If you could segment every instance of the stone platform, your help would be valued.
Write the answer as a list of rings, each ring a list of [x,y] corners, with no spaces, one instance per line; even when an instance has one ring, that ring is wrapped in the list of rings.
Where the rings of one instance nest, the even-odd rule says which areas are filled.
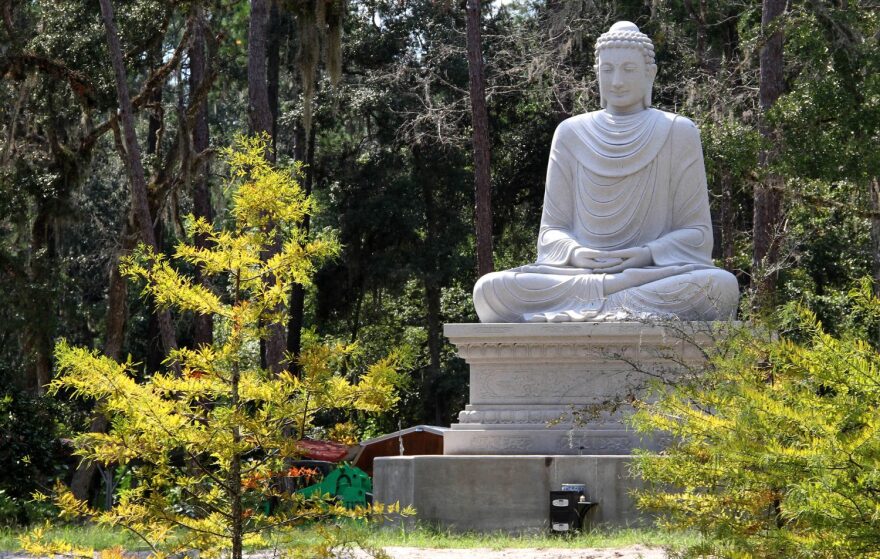
[[[447,324],[443,331],[470,366],[469,404],[444,438],[444,454],[528,454],[627,455],[635,448],[659,448],[663,441],[642,439],[624,425],[625,417],[632,411],[631,400],[643,396],[651,382],[673,382],[677,376],[703,361],[703,352],[696,343],[708,339],[706,323],[677,322],[662,326],[635,322],[582,322],[557,324]]]
[[[444,437],[444,456],[414,456],[377,459],[373,469],[376,500],[415,506],[419,520],[458,530],[522,532],[547,529],[549,521],[549,492],[566,483],[585,483],[588,499],[599,504],[589,512],[588,524],[619,527],[644,525],[650,518],[636,510],[630,493],[642,484],[628,472],[633,448],[660,449],[665,442],[657,437],[641,438],[626,426],[625,419],[633,411],[632,400],[644,397],[651,382],[673,383],[683,375],[698,371],[714,338],[712,323],[585,322],[556,324],[447,324],[443,331],[470,366],[469,403]]]
[[[533,533],[549,530],[549,491],[560,489],[561,483],[582,483],[586,485],[588,500],[599,503],[587,513],[587,523],[592,526],[623,527],[647,525],[651,520],[636,510],[628,492],[640,486],[640,482],[629,475],[630,456],[472,456],[401,456],[376,459],[374,463],[374,497],[379,502],[414,506],[419,521],[456,531]]]

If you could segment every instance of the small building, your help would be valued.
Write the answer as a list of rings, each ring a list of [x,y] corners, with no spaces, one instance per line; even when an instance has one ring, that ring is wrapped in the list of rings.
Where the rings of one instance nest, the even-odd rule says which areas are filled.
[[[376,457],[397,456],[428,455],[442,455],[444,451],[443,446],[443,435],[449,428],[424,425],[419,425],[361,442],[360,449],[355,456],[353,464],[364,471],[372,477],[373,473],[373,462]]]

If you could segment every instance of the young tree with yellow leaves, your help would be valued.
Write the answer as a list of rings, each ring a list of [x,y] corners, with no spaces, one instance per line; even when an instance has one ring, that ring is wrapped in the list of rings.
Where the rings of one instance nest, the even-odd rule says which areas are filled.
[[[259,344],[272,324],[284,323],[292,283],[308,284],[318,262],[336,254],[339,246],[330,234],[306,236],[298,226],[314,205],[296,183],[297,168],[278,168],[265,159],[268,137],[239,138],[234,148],[226,150],[232,196],[229,227],[217,230],[203,219],[191,219],[186,231],[190,242],[180,244],[172,258],[165,258],[143,245],[121,265],[123,274],[144,284],[144,293],[164,308],[215,317],[214,343],[196,348],[178,348],[169,354],[167,371],[154,373],[141,384],[134,379],[135,363],[119,363],[88,349],[72,347],[62,340],[55,349],[59,372],[50,390],[67,391],[98,401],[113,423],[109,433],[84,433],[75,440],[77,451],[85,460],[131,466],[136,483],[118,493],[115,507],[106,511],[93,510],[60,487],[56,500],[63,513],[129,529],[147,543],[156,557],[196,548],[205,558],[226,554],[241,559],[243,545],[268,546],[267,533],[276,539],[304,521],[335,515],[364,517],[383,513],[381,507],[351,511],[324,501],[309,501],[283,490],[281,479],[300,452],[297,441],[305,435],[316,413],[334,408],[372,412],[386,410],[397,401],[396,353],[373,364],[355,382],[337,371],[354,346],[327,346],[312,342],[299,357],[300,377],[285,370],[275,375],[259,366]],[[68,545],[42,542],[39,533],[25,539],[25,547],[34,554],[80,554]],[[219,289],[211,290],[178,270],[182,267],[198,267]],[[271,245],[283,247],[267,260],[261,257]],[[197,235],[209,239],[208,248],[191,243]],[[276,504],[267,512],[258,510],[270,500]]]
[[[634,472],[649,483],[637,495],[639,506],[660,512],[661,527],[701,532],[702,540],[682,552],[683,557],[823,559],[880,558],[880,358],[876,334],[880,318],[880,299],[873,296],[870,280],[847,295],[848,315],[832,334],[807,308],[793,304],[783,309],[773,327],[751,325],[728,329],[728,338],[718,343],[705,374],[666,390],[655,402],[644,404],[633,420],[643,433],[665,432],[674,440],[663,453],[645,452],[635,462]]]

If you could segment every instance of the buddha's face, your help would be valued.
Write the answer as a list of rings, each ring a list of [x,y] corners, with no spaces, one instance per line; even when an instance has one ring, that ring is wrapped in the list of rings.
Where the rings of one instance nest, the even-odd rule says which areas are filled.
[[[646,65],[642,51],[637,48],[619,48],[613,47],[600,49],[597,64],[597,73],[604,109],[613,114],[630,114],[646,108],[645,101],[651,88],[656,71],[656,67]]]

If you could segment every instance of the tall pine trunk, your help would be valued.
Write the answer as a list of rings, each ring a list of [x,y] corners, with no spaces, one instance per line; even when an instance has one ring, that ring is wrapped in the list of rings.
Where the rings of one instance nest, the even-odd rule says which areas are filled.
[[[426,312],[427,340],[429,359],[429,371],[425,380],[426,392],[430,397],[426,399],[426,418],[435,425],[443,425],[446,421],[444,414],[446,407],[444,396],[440,388],[440,381],[442,373],[441,366],[442,333],[441,312],[441,305],[442,291],[434,274],[430,273],[424,279]]]
[[[126,73],[117,31],[114,20],[113,10],[110,0],[99,0],[104,23],[112,66],[114,70],[125,149],[124,160],[130,179],[132,211],[142,242],[158,253],[159,248],[154,232],[140,148],[137,139]],[[177,344],[169,310],[158,311],[158,319],[161,338],[166,353],[176,349]]]
[[[193,202],[193,213],[196,218],[202,218],[211,223],[214,217],[208,180],[209,170],[206,158],[198,156],[209,148],[209,134],[207,102],[201,102],[195,113],[192,134],[192,146],[197,162],[193,170],[192,190]],[[190,99],[194,99],[197,91],[201,88],[207,76],[206,31],[206,21],[201,7],[197,6],[193,8],[194,24],[192,44],[189,51],[190,65],[190,77],[189,81]],[[196,315],[194,322],[193,339],[195,347],[210,345],[213,341],[213,321],[211,315]],[[206,235],[198,234],[194,240],[195,246],[200,249],[210,248]],[[196,270],[196,281],[208,287],[206,279],[200,268]]]
[[[147,323],[147,339],[145,363],[148,370],[154,371],[160,369],[164,360],[163,342],[161,338],[159,309],[152,309],[149,315]],[[160,146],[163,123],[163,118],[161,112],[149,111],[145,148],[148,161],[157,157]],[[161,213],[161,202],[154,197],[150,197],[150,214],[154,217],[153,229],[158,247],[158,253],[166,251],[164,235],[165,230],[163,217]],[[161,43],[157,43],[153,51],[149,54],[153,69],[161,64],[162,56]],[[149,95],[150,103],[156,106],[161,106],[163,95],[162,88],[155,88]]]
[[[271,139],[270,146],[274,145],[275,141],[273,135],[274,131],[273,114],[269,99],[268,66],[267,56],[270,7],[269,0],[251,0],[250,5],[251,9],[248,36],[248,107],[251,132],[255,134],[267,133]],[[269,332],[264,345],[265,366],[273,372],[280,372],[283,368],[284,353],[287,343],[284,325],[276,323],[269,326]],[[280,242],[262,256],[267,259],[280,252]],[[266,154],[269,161],[275,162],[275,150],[270,148],[270,153]],[[268,277],[266,282],[274,282],[274,278]],[[273,230],[273,225],[269,224],[267,230]]]
[[[872,212],[871,225],[872,273],[874,282],[873,287],[875,295],[880,296],[880,177],[876,177],[871,178],[870,186],[871,208]]]
[[[158,252],[158,247],[150,211],[145,177],[134,127],[132,108],[125,70],[110,0],[99,0],[106,32],[111,61],[115,74],[120,114],[124,131],[125,152],[120,154],[128,170],[131,189],[131,219],[125,222],[121,235],[122,247],[120,253],[125,254],[131,250],[135,243],[132,229],[137,230],[141,241]],[[127,311],[126,307],[127,285],[119,270],[119,252],[111,259],[107,313],[105,319],[105,340],[104,353],[113,360],[121,361]],[[75,497],[86,501],[96,472],[96,463],[82,461],[74,473],[71,483],[71,490]],[[178,347],[169,310],[157,310],[156,315],[163,347],[166,353]],[[99,411],[93,416],[89,428],[89,432],[105,432],[109,426],[108,419]],[[152,120],[149,127],[154,130]]]
[[[766,144],[760,155],[759,163],[764,173],[763,183],[756,185],[754,197],[752,286],[755,292],[755,309],[766,310],[771,308],[775,299],[777,278],[782,218],[782,177],[769,171],[778,151],[775,145],[779,136],[767,120],[767,112],[772,108],[784,90],[783,57],[784,34],[780,28],[768,35],[772,27],[779,24],[778,18],[782,15],[786,4],[785,0],[763,0],[762,27],[766,41],[760,53],[760,80],[759,93],[762,112],[761,132],[764,137]]]
[[[302,330],[305,324],[304,316],[305,308],[305,290],[303,285],[296,283],[292,288],[290,303],[290,313],[288,325],[287,351],[294,359],[298,358],[301,352],[302,338]],[[300,121],[295,128],[295,135],[294,156],[296,160],[304,161],[306,165],[303,188],[306,196],[310,196],[313,190],[314,176],[315,144],[316,134],[314,124],[310,127],[307,143],[305,129]],[[308,235],[310,228],[310,216],[306,213],[300,226],[304,233]],[[294,372],[299,371],[299,367],[294,362],[293,367]]]
[[[470,96],[472,117],[475,184],[475,220],[477,255],[477,267],[478,277],[493,271],[492,211],[490,165],[490,150],[485,90],[485,79],[481,40],[481,13],[480,0],[467,0],[466,10],[467,32],[467,44]]]
[[[422,279],[425,292],[426,328],[429,363],[422,380],[424,399],[425,419],[436,425],[443,425],[445,405],[442,400],[440,386],[441,372],[441,350],[442,346],[441,305],[442,297],[439,241],[442,226],[438,209],[437,189],[431,180],[422,180],[422,201],[424,205],[424,217],[425,239],[421,247],[426,256],[423,262]],[[417,168],[422,175],[431,176],[430,172],[423,163],[430,154],[424,154],[420,149],[412,149]]]
[[[122,358],[122,353],[127,315],[127,282],[120,272],[119,267],[120,256],[129,253],[134,247],[135,242],[130,219],[125,222],[121,235],[121,249],[111,257],[107,307],[105,318],[105,331],[104,354],[119,362]],[[97,469],[97,463],[90,461],[81,461],[73,475],[70,488],[74,496],[79,499],[87,502]],[[97,410],[101,406],[97,406],[90,423],[89,432],[96,433],[105,433],[109,425],[108,419],[104,414]]]
[[[28,266],[28,276],[32,294],[27,314],[28,318],[22,333],[22,349],[27,358],[27,365],[25,369],[25,387],[31,394],[40,395],[45,393],[45,386],[49,383],[52,369],[51,358],[52,349],[51,334],[55,304],[53,275],[57,262],[56,256],[55,221],[48,202],[42,201],[37,204],[38,208],[31,230],[31,242]]]

